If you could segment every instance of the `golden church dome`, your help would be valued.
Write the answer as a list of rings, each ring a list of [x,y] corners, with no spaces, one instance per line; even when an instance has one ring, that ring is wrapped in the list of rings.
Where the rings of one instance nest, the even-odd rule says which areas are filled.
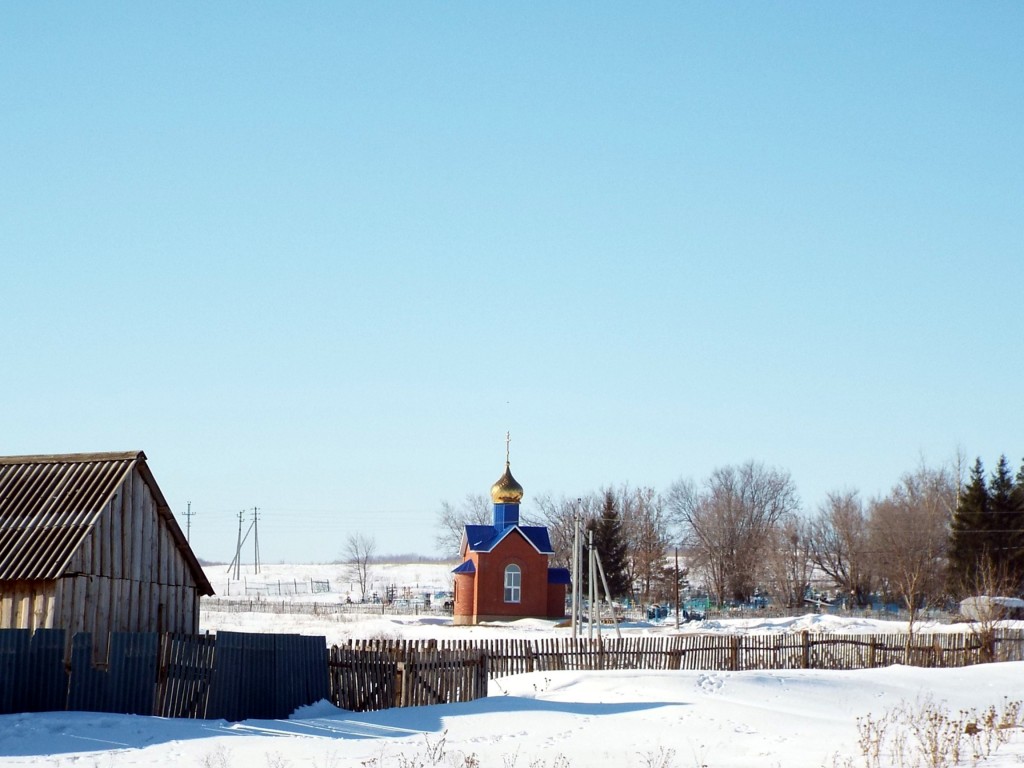
[[[503,503],[519,503],[523,497],[524,493],[522,486],[515,480],[511,473],[509,464],[507,460],[504,474],[499,479],[491,488],[491,494],[492,502],[496,504]]]

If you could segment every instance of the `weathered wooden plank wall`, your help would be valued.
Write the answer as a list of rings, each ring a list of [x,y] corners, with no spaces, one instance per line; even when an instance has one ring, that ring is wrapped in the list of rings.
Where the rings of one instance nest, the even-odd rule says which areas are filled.
[[[136,466],[126,476],[104,507],[93,528],[76,552],[65,571],[77,575],[60,578],[53,587],[52,626],[63,626],[72,633],[91,632],[94,640],[93,659],[98,663],[107,657],[109,635],[114,632],[173,632],[191,634],[198,630],[199,597],[196,583],[167,525],[162,524],[157,500]]]
[[[53,582],[39,581],[15,581],[4,583],[0,592],[0,627],[34,630],[38,628],[53,628],[54,617],[55,586]]]

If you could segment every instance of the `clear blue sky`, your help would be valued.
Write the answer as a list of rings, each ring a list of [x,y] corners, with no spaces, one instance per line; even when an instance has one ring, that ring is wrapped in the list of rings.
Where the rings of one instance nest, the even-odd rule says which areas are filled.
[[[876,496],[921,462],[948,462],[959,448],[992,464],[1005,451],[1016,469],[1024,453],[1024,292],[1024,3],[185,3],[7,3],[0,14],[0,238],[3,333],[1,430],[4,454],[142,449],[179,519],[192,500],[192,542],[201,558],[232,557],[239,509],[258,506],[263,560],[333,560],[349,531],[375,535],[380,551],[431,553],[439,502],[485,492],[503,471],[505,431],[512,430],[512,470],[525,488],[524,513],[538,493],[575,496],[622,482],[666,490],[672,482],[752,458],[791,472],[807,510],[838,487]]]

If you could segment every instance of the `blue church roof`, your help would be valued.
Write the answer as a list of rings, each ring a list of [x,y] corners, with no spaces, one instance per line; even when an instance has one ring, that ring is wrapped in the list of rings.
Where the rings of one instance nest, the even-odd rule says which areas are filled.
[[[514,525],[501,530],[489,525],[467,525],[465,529],[466,542],[469,550],[479,552],[489,552],[512,531],[517,531],[526,538],[528,542],[543,554],[554,554],[547,528],[542,526],[524,526]]]
[[[466,525],[465,530],[466,540],[470,551],[486,551],[490,548],[485,545],[489,542],[496,536],[496,529],[490,525]]]
[[[466,560],[450,572],[456,574],[472,574],[476,572],[475,563],[471,560]]]

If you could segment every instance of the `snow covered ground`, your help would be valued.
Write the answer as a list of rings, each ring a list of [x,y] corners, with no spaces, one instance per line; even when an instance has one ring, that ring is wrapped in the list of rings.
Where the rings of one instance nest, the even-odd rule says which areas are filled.
[[[948,710],[1003,708],[1007,701],[1024,696],[1024,662],[955,669],[919,669],[904,667],[844,672],[545,672],[492,680],[489,698],[471,703],[364,713],[342,712],[322,702],[281,721],[192,721],[87,713],[49,713],[0,716],[0,766],[120,768],[131,766],[195,766],[199,768],[362,768],[448,766],[491,768],[588,768],[795,767],[864,766],[858,746],[857,717],[879,718],[903,703],[918,711],[932,703]],[[506,626],[455,628],[440,617],[329,617],[203,612],[203,628],[324,634],[329,640],[384,635],[398,637],[510,636],[526,633],[565,633],[548,622],[523,621]],[[687,625],[686,631],[790,631],[798,627],[828,631],[898,631],[905,626],[812,615],[769,621],[707,622],[703,626]],[[1012,728],[1008,740],[984,765],[1007,766],[1024,764],[1024,733]],[[670,622],[661,625],[638,623],[625,628],[627,633],[664,633],[676,631]],[[433,565],[418,569],[421,583],[434,587]],[[395,567],[388,572],[397,584],[405,567]],[[438,589],[444,589],[444,566],[438,566]],[[880,765],[899,765],[895,758],[883,758]]]

